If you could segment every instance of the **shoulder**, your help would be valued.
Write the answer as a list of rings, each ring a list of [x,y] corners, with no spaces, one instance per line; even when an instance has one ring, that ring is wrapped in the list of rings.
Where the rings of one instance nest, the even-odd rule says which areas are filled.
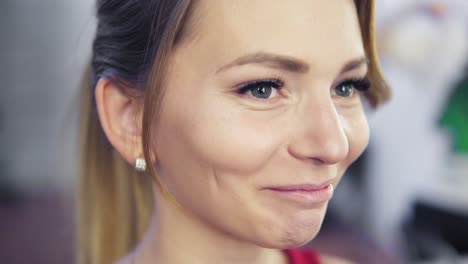
[[[316,251],[312,249],[308,248],[304,248],[300,249],[292,249],[286,250],[286,255],[287,253],[290,263],[291,264],[355,264],[348,260],[333,256],[325,255],[321,255]]]

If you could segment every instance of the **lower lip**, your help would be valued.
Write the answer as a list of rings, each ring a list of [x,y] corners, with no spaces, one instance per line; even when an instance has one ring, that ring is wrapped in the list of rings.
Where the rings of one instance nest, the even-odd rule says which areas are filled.
[[[305,205],[315,205],[323,203],[329,201],[333,196],[333,185],[330,184],[322,188],[314,190],[292,190],[270,189],[265,189],[272,192],[276,195],[280,196],[282,198],[298,203]]]

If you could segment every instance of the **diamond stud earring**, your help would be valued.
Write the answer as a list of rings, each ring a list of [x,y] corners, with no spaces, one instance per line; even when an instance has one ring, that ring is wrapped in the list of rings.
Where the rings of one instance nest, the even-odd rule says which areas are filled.
[[[135,167],[136,171],[142,172],[146,170],[146,163],[144,158],[140,157],[138,157],[135,162]]]

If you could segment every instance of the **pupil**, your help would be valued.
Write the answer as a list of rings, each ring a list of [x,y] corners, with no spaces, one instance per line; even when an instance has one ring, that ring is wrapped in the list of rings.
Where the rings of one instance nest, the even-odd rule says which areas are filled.
[[[265,85],[261,85],[259,86],[258,86],[254,89],[253,89],[252,93],[255,97],[264,99],[269,97],[271,93],[271,87]]]

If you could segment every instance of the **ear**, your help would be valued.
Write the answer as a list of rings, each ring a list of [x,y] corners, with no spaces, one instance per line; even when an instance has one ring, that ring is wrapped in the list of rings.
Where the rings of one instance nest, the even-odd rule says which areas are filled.
[[[124,92],[123,88],[116,85],[105,78],[101,78],[97,83],[95,90],[95,96],[98,113],[101,125],[109,141],[128,163],[134,166],[136,158],[142,155],[141,133],[142,121],[142,99]]]

